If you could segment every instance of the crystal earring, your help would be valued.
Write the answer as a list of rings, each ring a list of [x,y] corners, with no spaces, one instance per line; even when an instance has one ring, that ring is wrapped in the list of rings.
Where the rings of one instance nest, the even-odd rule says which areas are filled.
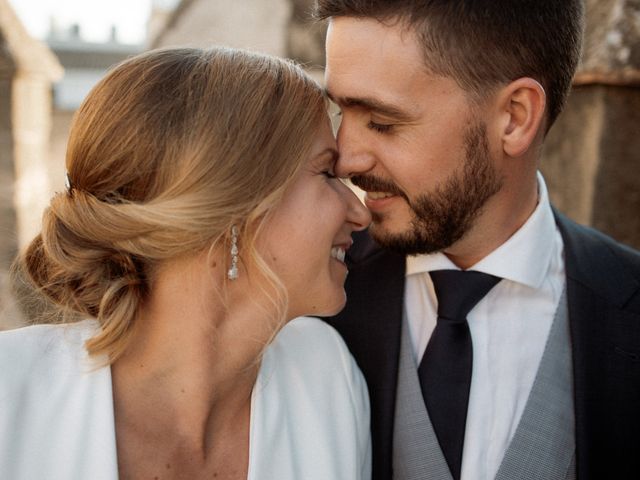
[[[71,182],[70,179],[69,174],[67,171],[65,174],[65,186],[67,195],[71,196],[73,187]]]
[[[229,280],[236,280],[238,277],[238,269],[237,265],[238,259],[238,249],[237,245],[238,231],[237,227],[234,224],[231,229],[231,268],[227,271],[227,276]]]

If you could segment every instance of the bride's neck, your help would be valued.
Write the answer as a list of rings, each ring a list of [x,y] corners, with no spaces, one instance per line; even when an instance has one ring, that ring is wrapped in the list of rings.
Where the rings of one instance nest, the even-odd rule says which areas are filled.
[[[259,368],[259,356],[274,332],[274,324],[245,289],[234,287],[225,301],[221,298],[222,275],[212,275],[205,262],[173,262],[155,275],[151,293],[140,313],[127,352],[112,365],[115,408],[118,420],[131,427],[152,430],[157,434],[177,434],[205,452],[214,432],[223,431],[246,413]]]

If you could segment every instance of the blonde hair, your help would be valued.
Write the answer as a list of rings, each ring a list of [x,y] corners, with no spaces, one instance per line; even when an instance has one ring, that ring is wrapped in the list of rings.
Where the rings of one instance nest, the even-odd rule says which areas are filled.
[[[70,133],[66,161],[71,190],[54,196],[43,216],[42,231],[17,260],[18,266],[41,293],[64,311],[97,318],[102,328],[86,345],[91,355],[107,354],[113,362],[126,346],[140,308],[150,289],[153,267],[160,262],[227,242],[231,225],[238,225],[242,242],[242,262],[253,262],[281,295],[273,301],[282,308],[287,303],[278,280],[253,247],[261,220],[273,209],[310,150],[314,134],[326,114],[326,101],[319,86],[293,63],[267,56],[227,48],[197,49],[180,48],[151,51],[132,58],[115,67],[89,94],[75,116]]]

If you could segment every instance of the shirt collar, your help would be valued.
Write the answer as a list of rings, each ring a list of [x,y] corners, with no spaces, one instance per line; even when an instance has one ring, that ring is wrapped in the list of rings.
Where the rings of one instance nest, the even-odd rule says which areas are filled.
[[[535,288],[539,288],[544,280],[552,258],[555,233],[556,227],[548,196],[547,188],[542,175],[538,172],[538,204],[534,211],[522,227],[515,232],[507,241],[469,269],[490,274]],[[460,269],[442,253],[406,257],[406,276],[410,275],[443,269]]]

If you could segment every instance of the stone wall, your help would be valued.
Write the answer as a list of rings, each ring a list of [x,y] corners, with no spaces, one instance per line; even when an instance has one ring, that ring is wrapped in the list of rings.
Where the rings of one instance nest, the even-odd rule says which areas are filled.
[[[287,46],[286,51],[286,56],[295,59],[311,70],[322,70],[325,64],[324,41],[326,30],[326,23],[314,22],[312,15],[314,0],[289,0],[291,4],[291,14],[288,25],[286,42]]]
[[[41,229],[41,213],[48,203],[51,195],[51,186],[48,166],[49,156],[49,137],[51,130],[51,81],[46,76],[36,73],[16,71],[9,88],[5,85],[4,91],[10,90],[10,123],[3,136],[10,135],[12,140],[8,149],[4,144],[2,164],[7,164],[4,169],[8,176],[3,176],[0,189],[3,200],[4,209],[2,222],[6,224],[7,231],[0,240],[0,323],[0,329],[18,326],[25,321],[13,298],[9,276],[9,267],[18,250],[24,247]]]
[[[60,78],[63,72],[59,62],[45,45],[29,36],[6,0],[0,0],[0,329],[13,327],[21,324],[23,320],[13,300],[9,286],[9,268],[19,248],[25,245],[39,232],[41,213],[47,204],[51,193],[48,168],[51,121],[51,83]]]
[[[17,219],[13,202],[15,173],[13,166],[13,139],[11,127],[12,123],[11,117],[12,80],[15,70],[15,66],[11,58],[5,55],[0,55],[0,329],[13,327],[19,325],[21,320],[10,293],[9,282],[9,267],[17,251]]]
[[[17,226],[16,212],[13,204],[15,177],[13,160],[14,154],[14,144],[12,130],[12,106],[14,65],[11,58],[0,54],[0,271],[6,268],[15,254],[17,247],[17,240],[16,236]]]
[[[640,248],[640,89],[632,87],[617,87],[598,85],[575,86],[567,107],[550,133],[545,149],[542,170],[548,184],[552,200],[558,209],[580,223],[590,225],[635,248]]]
[[[582,59],[567,106],[550,132],[544,151],[542,169],[549,186],[551,199],[559,209],[580,223],[590,225],[631,246],[640,249],[640,0],[587,0],[587,26]]]
[[[45,77],[24,72],[19,72],[14,79],[12,104],[13,112],[14,161],[15,179],[14,203],[18,216],[17,229],[19,246],[26,245],[40,230],[42,217],[34,212],[42,212],[48,204],[52,192],[49,176],[49,143],[52,125],[51,92],[51,81]]]

